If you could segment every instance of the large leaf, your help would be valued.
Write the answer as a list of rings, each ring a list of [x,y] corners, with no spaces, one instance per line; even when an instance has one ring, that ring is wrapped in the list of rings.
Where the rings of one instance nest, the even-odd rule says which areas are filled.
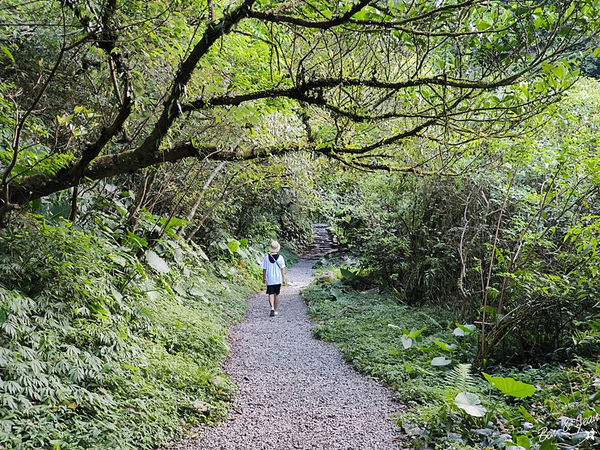
[[[343,278],[350,281],[351,280],[355,277],[355,274],[349,270],[345,268],[341,267],[343,268],[340,268],[340,272]]]
[[[458,336],[465,336],[470,335],[476,331],[476,326],[472,324],[468,324],[464,325],[457,323],[456,324],[457,328],[454,329],[453,334],[453,335]]]
[[[517,444],[527,450],[529,450],[531,445],[530,441],[528,437],[524,435],[522,435],[517,437]]]
[[[466,412],[468,414],[475,417],[483,417],[488,410],[481,404],[479,397],[475,394],[467,392],[460,392],[455,398],[455,405]]]
[[[184,226],[190,223],[189,221],[174,217],[169,218],[171,219],[163,218],[160,219],[160,225],[164,228],[166,233],[173,237],[177,237],[173,230],[174,227],[179,227]]]
[[[451,364],[452,360],[450,359],[448,359],[442,356],[440,356],[432,359],[431,364],[433,366],[445,366]]]
[[[163,259],[152,250],[147,250],[145,254],[148,263],[151,268],[160,273],[167,273],[171,270],[168,265],[164,259]]]
[[[411,347],[413,342],[411,338],[405,335],[402,335],[401,338],[401,342],[403,346],[404,349],[407,349]]]
[[[487,381],[494,387],[495,387],[505,394],[513,397],[522,398],[531,396],[535,391],[535,387],[532,385],[518,381],[512,378],[496,377],[482,372]]]
[[[240,245],[239,241],[232,239],[227,242],[227,246],[232,253],[235,253],[239,251]]]
[[[441,341],[438,341],[434,340],[433,343],[439,347],[446,351],[452,351],[456,350],[457,346],[454,344],[447,344]]]

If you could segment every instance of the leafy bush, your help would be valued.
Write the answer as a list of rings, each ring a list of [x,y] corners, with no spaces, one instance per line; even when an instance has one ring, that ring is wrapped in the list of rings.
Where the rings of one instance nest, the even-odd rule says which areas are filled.
[[[434,447],[441,449],[492,448],[507,448],[513,443],[529,448],[554,449],[559,445],[589,449],[597,447],[598,439],[593,432],[600,416],[597,400],[600,396],[600,363],[581,359],[569,366],[547,365],[537,368],[522,365],[519,370],[495,366],[485,370],[492,375],[478,374],[471,365],[476,351],[477,343],[475,327],[458,323],[456,312],[440,307],[410,307],[398,303],[398,299],[390,294],[375,291],[357,292],[339,281],[327,284],[315,283],[302,294],[309,307],[309,314],[317,323],[313,330],[316,337],[336,343],[349,361],[361,372],[378,377],[395,390],[398,398],[405,406],[397,421],[408,437],[405,443],[408,448]],[[442,358],[449,363],[436,364]],[[578,429],[578,422],[585,424]]]
[[[218,273],[197,248],[165,238],[151,251],[136,257],[136,250],[121,245],[108,233],[79,231],[63,224],[51,225],[25,218],[21,228],[4,229],[0,238],[0,388],[0,446],[8,448],[150,448],[174,436],[181,423],[202,423],[222,418],[233,393],[233,386],[217,365],[228,353],[226,336],[228,325],[243,317],[246,296],[257,282],[244,267],[252,266],[251,261],[236,258],[229,263],[232,270],[224,274]]]
[[[325,202],[327,215],[334,224],[333,229],[346,251],[356,262],[355,271],[372,283],[396,291],[405,303],[412,306],[443,304],[461,316],[461,322],[479,323],[483,327],[476,363],[481,366],[494,361],[513,363],[565,360],[585,349],[572,343],[573,333],[593,333],[593,322],[600,320],[600,310],[598,302],[600,263],[598,244],[600,240],[600,177],[600,159],[597,154],[597,133],[600,117],[594,105],[600,98],[599,84],[595,81],[584,80],[561,102],[559,114],[536,117],[529,125],[543,128],[543,133],[532,134],[525,128],[522,135],[509,142],[477,143],[473,148],[465,144],[465,151],[486,151],[490,165],[452,177],[409,178],[395,173],[377,173],[362,177],[351,171],[339,176],[344,182],[330,182],[328,186],[332,199]]]

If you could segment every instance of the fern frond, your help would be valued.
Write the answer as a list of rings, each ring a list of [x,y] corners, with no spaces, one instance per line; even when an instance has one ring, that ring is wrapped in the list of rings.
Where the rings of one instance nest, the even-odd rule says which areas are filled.
[[[471,373],[471,364],[459,364],[446,374],[445,381],[446,384],[459,390],[464,392],[476,390],[477,385],[475,379]]]

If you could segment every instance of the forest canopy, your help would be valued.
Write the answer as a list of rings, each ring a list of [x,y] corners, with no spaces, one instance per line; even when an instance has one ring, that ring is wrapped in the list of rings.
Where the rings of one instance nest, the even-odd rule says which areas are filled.
[[[487,146],[467,144],[514,133],[515,126],[554,102],[579,74],[577,63],[586,56],[598,25],[597,2],[402,1],[315,2],[250,0],[217,2],[209,1],[39,1],[5,0],[0,7],[0,125],[0,216],[28,202],[83,183],[186,158],[225,161],[239,161],[297,152],[319,153],[349,166],[367,170],[380,169],[426,174],[457,174],[488,152]]]

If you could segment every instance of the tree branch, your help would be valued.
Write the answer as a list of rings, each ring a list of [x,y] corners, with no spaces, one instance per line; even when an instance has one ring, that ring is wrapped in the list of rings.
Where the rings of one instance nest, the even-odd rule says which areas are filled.
[[[323,29],[325,30],[347,23],[350,18],[360,11],[373,0],[361,0],[351,7],[347,12],[340,16],[335,17],[329,20],[315,22],[302,19],[291,16],[283,15],[279,15],[272,13],[268,13],[256,11],[251,11],[249,17],[269,22],[294,24],[304,28]]]

